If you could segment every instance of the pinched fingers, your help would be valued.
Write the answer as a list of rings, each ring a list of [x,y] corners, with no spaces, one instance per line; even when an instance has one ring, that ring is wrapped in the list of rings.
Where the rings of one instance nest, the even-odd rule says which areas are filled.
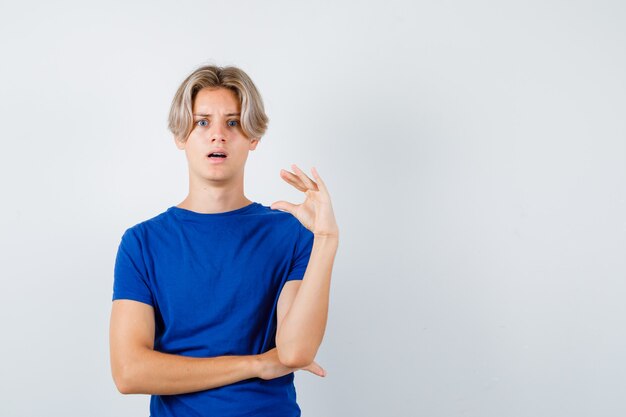
[[[308,191],[306,186],[300,178],[296,175],[288,171],[283,169],[282,171],[281,169],[281,177],[300,191],[304,192]]]
[[[303,172],[296,164],[292,164],[292,170],[293,168],[296,174],[306,186],[307,188],[315,191],[319,191],[319,189],[316,183]]]

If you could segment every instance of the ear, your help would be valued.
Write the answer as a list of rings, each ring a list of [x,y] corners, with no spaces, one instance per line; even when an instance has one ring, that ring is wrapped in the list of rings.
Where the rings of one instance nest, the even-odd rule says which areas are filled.
[[[252,138],[250,141],[249,150],[255,150],[259,142],[259,138]]]
[[[174,141],[177,148],[184,151],[186,143],[181,141],[178,137],[174,136]]]

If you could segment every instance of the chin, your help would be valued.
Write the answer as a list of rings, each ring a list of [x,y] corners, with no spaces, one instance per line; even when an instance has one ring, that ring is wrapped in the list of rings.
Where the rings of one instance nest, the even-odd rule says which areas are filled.
[[[203,177],[205,180],[212,181],[218,181],[222,182],[227,181],[231,179],[231,177],[226,175],[207,175]]]

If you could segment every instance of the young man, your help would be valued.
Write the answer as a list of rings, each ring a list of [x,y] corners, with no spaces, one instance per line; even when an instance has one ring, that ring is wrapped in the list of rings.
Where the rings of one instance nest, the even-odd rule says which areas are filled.
[[[327,318],[332,267],[338,244],[338,231],[328,190],[316,170],[312,169],[313,180],[296,166],[279,173],[284,180],[306,195],[301,205],[278,200],[269,207],[250,200],[244,196],[244,168],[249,152],[257,147],[268,123],[261,97],[248,75],[236,67],[202,66],[184,80],[172,101],[169,122],[176,146],[186,154],[189,174],[189,193],[183,201],[156,216],[126,229],[121,239],[115,261],[110,336],[111,369],[114,381],[120,393],[151,393],[150,416],[300,416],[292,374],[300,368],[324,377],[327,373],[314,360],[324,335]]]

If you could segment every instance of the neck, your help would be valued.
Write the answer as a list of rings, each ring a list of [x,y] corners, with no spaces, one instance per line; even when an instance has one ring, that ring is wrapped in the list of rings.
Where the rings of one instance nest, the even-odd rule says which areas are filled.
[[[183,201],[176,206],[199,213],[220,213],[238,209],[253,203],[244,195],[243,184],[243,178],[235,184],[221,184],[199,183],[195,181],[190,176],[189,189],[189,193]]]

